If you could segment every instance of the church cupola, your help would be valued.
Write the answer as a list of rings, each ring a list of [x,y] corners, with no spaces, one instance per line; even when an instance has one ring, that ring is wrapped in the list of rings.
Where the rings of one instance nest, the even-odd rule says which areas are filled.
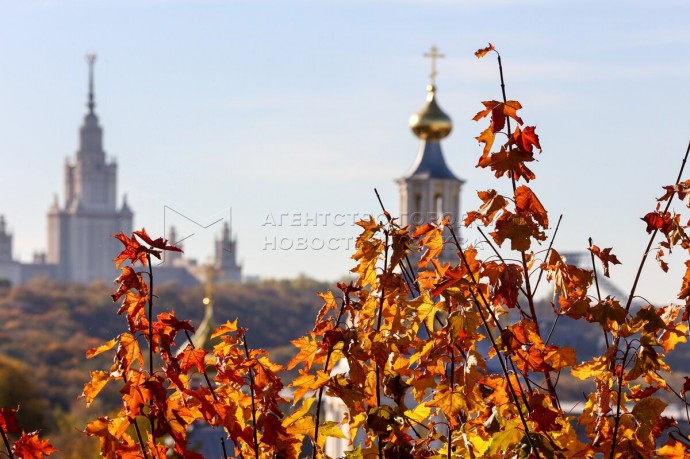
[[[424,107],[418,112],[410,117],[409,124],[414,134],[422,140],[427,140],[438,141],[449,135],[452,130],[452,122],[450,118],[438,105],[436,101],[436,87],[433,83],[427,86],[427,98]]]

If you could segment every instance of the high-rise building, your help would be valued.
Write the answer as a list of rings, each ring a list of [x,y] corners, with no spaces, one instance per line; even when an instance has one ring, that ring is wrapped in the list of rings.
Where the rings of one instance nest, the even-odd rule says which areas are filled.
[[[56,198],[48,213],[48,245],[47,262],[59,266],[58,272],[61,281],[88,282],[95,280],[113,278],[116,272],[112,262],[113,253],[117,253],[120,243],[110,236],[122,232],[131,233],[133,214],[124,198],[120,206],[117,201],[117,165],[113,158],[107,158],[103,146],[103,130],[95,113],[94,74],[95,55],[91,54],[87,56],[89,68],[88,110],[79,133],[79,148],[74,159],[67,159],[64,169],[64,202],[61,206]]]
[[[37,252],[32,263],[23,263],[13,258],[12,248],[13,236],[7,228],[4,215],[0,215],[0,278],[19,285],[39,276],[69,282],[86,283],[98,280],[110,282],[119,275],[112,260],[122,249],[122,244],[111,236],[121,232],[129,235],[132,231],[133,213],[124,197],[118,204],[117,185],[117,165],[114,159],[107,156],[103,146],[103,131],[95,111],[94,76],[95,54],[87,55],[88,71],[87,112],[79,131],[79,146],[75,157],[66,160],[64,167],[64,200],[61,205],[57,196],[47,214],[48,225],[47,254]],[[197,265],[176,252],[170,252],[156,268],[158,282],[175,281],[183,285],[192,285],[205,279],[206,267]],[[241,268],[237,263],[235,251],[236,239],[232,238],[230,226],[225,222],[220,239],[216,241],[214,267],[220,274],[217,278],[222,281],[240,281],[242,277]],[[173,243],[178,242],[175,232],[172,228],[170,238]]]

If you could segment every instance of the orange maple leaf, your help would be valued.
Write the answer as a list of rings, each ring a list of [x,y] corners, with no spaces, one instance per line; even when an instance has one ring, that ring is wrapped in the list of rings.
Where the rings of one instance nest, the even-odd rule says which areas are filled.
[[[621,264],[615,255],[611,253],[612,248],[600,249],[598,246],[594,245],[588,249],[591,253],[597,257],[602,263],[605,277],[610,277],[609,272],[609,263],[614,264]]]
[[[482,157],[476,166],[484,168],[489,167],[494,171],[496,177],[500,177],[506,174],[513,177],[518,180],[522,177],[528,182],[536,177],[534,174],[524,163],[534,161],[534,157],[531,153],[518,149],[507,149],[503,146],[500,151],[489,156]]]
[[[487,47],[479,49],[474,53],[477,58],[481,58],[487,54],[491,51],[495,51],[494,45],[490,43],[489,43]]]
[[[41,459],[46,456],[49,456],[58,450],[51,445],[48,441],[40,439],[37,431],[28,434],[23,432],[22,435],[14,444],[12,448],[12,452],[15,456],[24,459]]]
[[[520,102],[511,100],[504,102],[493,101],[483,101],[482,104],[484,105],[485,109],[477,113],[472,119],[476,121],[490,114],[491,114],[491,128],[494,133],[501,131],[504,128],[506,117],[513,118],[520,126],[523,122],[522,119],[517,115],[517,111],[522,108]]]
[[[178,252],[182,252],[182,249],[172,244],[169,244],[167,239],[160,237],[154,240],[149,236],[144,228],[141,229],[132,233],[141,239],[149,245],[153,249],[173,251]]]
[[[133,236],[130,238],[126,236],[122,231],[118,234],[113,234],[113,237],[119,240],[125,246],[121,253],[117,255],[115,259],[114,258],[116,268],[119,268],[123,261],[130,260],[133,265],[138,261],[145,266],[147,263],[146,248],[142,246]]]
[[[527,214],[531,217],[544,229],[548,228],[549,223],[547,212],[537,197],[529,187],[523,185],[517,188],[515,192],[515,197],[516,213],[523,215]]]
[[[518,149],[529,153],[533,153],[533,148],[535,147],[541,151],[541,147],[539,142],[539,138],[535,131],[535,126],[526,126],[522,131],[518,125],[513,134],[510,143],[516,145]]]
[[[477,194],[483,204],[477,211],[472,211],[468,213],[464,220],[465,227],[471,225],[475,220],[480,219],[485,226],[490,224],[498,212],[504,209],[508,204],[508,202],[504,196],[498,194],[496,190],[491,189],[486,191],[479,191]]]

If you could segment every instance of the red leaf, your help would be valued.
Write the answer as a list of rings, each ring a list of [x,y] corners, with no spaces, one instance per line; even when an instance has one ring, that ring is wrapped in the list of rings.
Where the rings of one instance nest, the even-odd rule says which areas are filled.
[[[682,394],[681,395],[685,396],[686,392],[689,391],[690,391],[690,377],[684,376],[685,381],[682,388],[680,392]]]
[[[15,456],[24,459],[41,459],[46,456],[48,456],[57,451],[47,440],[41,440],[38,436],[38,432],[34,432],[27,434],[22,432],[22,436],[13,444],[12,451]]]
[[[147,263],[146,248],[142,246],[135,240],[134,235],[132,238],[128,238],[122,231],[120,234],[114,234],[113,237],[121,241],[124,246],[125,246],[121,253],[114,259],[116,267],[117,269],[125,261],[129,259],[132,264],[135,264],[138,260],[144,267]]]
[[[484,56],[491,51],[495,51],[494,45],[490,43],[489,43],[488,47],[483,48],[478,50],[475,53],[476,58],[480,58]]]
[[[533,147],[535,147],[541,151],[541,147],[539,143],[539,139],[534,126],[526,126],[522,132],[518,126],[513,135],[512,142],[521,150],[529,153],[533,153]]]
[[[194,348],[191,346],[187,346],[181,354],[177,358],[181,371],[187,373],[192,367],[196,367],[200,373],[203,373],[205,369],[205,357],[207,353],[204,349]]]
[[[19,433],[20,429],[16,417],[17,409],[0,408],[0,428],[5,432]]]
[[[641,219],[647,223],[646,232],[651,233],[655,230],[660,230],[664,233],[667,233],[670,226],[670,220],[671,216],[669,212],[660,213],[659,211],[655,211],[647,214]]]
[[[150,247],[155,249],[182,252],[180,248],[171,244],[168,244],[168,240],[161,237],[154,240],[149,236],[144,228],[141,229],[132,233],[147,243]]]
[[[515,198],[516,212],[522,215],[527,214],[533,218],[544,229],[548,228],[548,217],[547,212],[537,197],[529,187],[523,185],[517,188],[515,192]]]
[[[612,248],[600,249],[598,246],[594,245],[588,249],[592,254],[599,258],[602,263],[604,271],[604,275],[609,278],[609,263],[614,264],[621,264],[615,255],[611,253]]]

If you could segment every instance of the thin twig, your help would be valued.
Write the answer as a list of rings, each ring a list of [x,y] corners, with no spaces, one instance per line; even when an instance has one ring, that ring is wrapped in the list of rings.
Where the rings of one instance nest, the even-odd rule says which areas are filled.
[[[148,459],[148,456],[146,452],[145,445],[137,420],[136,421],[136,417],[133,421],[133,422],[135,429],[136,434],[140,445],[140,448],[144,457],[144,459]],[[127,383],[127,377],[125,373],[123,371],[123,380],[126,385]],[[118,363],[121,365],[121,362]]]
[[[254,451],[256,459],[259,459],[259,450],[257,429],[256,416],[255,394],[254,387],[254,374],[251,365],[248,369],[248,373],[250,381],[250,388],[252,416],[253,428]],[[245,357],[249,360],[249,351],[247,343],[246,337],[247,336],[243,335],[243,342],[245,353]]]
[[[593,275],[595,282],[596,289],[598,302],[601,303],[601,296],[596,267],[594,255],[594,252],[591,251],[592,245],[593,245],[591,236],[588,240],[590,251]],[[609,346],[608,334],[606,329],[602,327],[602,330],[604,334],[605,342],[607,349]]]
[[[452,347],[450,349],[451,353],[450,372],[450,384],[451,398],[450,396],[451,410],[452,408],[453,399],[454,383],[455,361],[455,354]],[[450,420],[449,418],[448,427],[448,435],[447,458],[451,459],[452,443],[453,431]]]
[[[477,229],[493,251],[502,263],[503,265],[507,265],[506,261],[505,260],[494,245],[489,239],[480,227],[477,227]],[[520,284],[518,286],[519,290],[526,296],[527,294]],[[525,276],[529,275],[526,271]],[[518,308],[520,309],[519,305],[518,303]]]
[[[643,254],[636,276],[627,301],[625,309],[629,311],[642,271],[654,240],[658,232],[658,228],[653,230],[647,246]],[[690,140],[689,142],[675,184],[680,182],[686,163],[688,157],[690,153]],[[664,213],[668,212],[675,193],[673,193],[669,198],[665,207]]]
[[[313,451],[312,458],[316,459],[317,455],[317,448],[319,431],[321,408],[322,410],[322,402],[325,386],[322,386],[319,390],[317,402],[315,421],[315,426]],[[335,322],[335,326],[338,326],[342,317],[346,305],[349,305],[349,293],[345,292],[345,299],[342,304],[337,318]],[[333,349],[331,345],[329,345],[324,367],[324,372],[329,375],[330,371],[328,368],[332,354]]]
[[[14,459],[14,456],[12,452],[8,437],[1,425],[0,427],[0,433],[2,434],[2,438],[5,445],[6,449],[9,459]]]
[[[625,307],[626,313],[629,312],[642,271],[655,238],[659,230],[655,228],[652,232],[647,245],[644,251]],[[675,183],[679,183],[681,179],[690,151],[690,140],[681,164],[677,178]],[[616,428],[613,433],[611,457],[615,454],[615,447],[617,440],[618,429]],[[621,336],[616,336],[612,345],[612,348],[619,349]],[[670,196],[664,209],[664,213],[668,212],[675,193]],[[615,369],[617,358],[614,358],[610,366],[610,372]],[[622,388],[622,379],[619,377],[619,395]],[[618,402],[617,411],[620,411],[620,396]],[[616,427],[618,426],[619,418],[617,415],[616,420]],[[624,368],[625,361],[622,363]],[[629,348],[626,350],[626,354]]]
[[[546,253],[545,260],[548,260],[549,255],[553,245],[553,243],[558,232],[559,228],[563,215],[561,214],[558,219],[554,232],[550,240],[549,246]],[[537,281],[535,284],[533,293],[536,294],[540,281],[541,281],[544,270],[545,269],[541,268]]]
[[[381,286],[381,290],[376,329],[378,333],[381,327],[383,315],[383,308],[385,300],[385,286]],[[381,406],[381,383],[380,378],[381,369],[377,360],[376,365],[376,392],[377,406]],[[385,239],[384,252],[384,273],[387,273],[388,268],[389,233],[387,229],[384,230],[386,241]],[[378,441],[378,455],[379,459],[383,459],[383,436],[379,434]]]
[[[472,288],[468,291],[472,297],[475,306],[478,311],[487,335],[491,342],[492,346],[499,357],[499,361],[504,375],[507,379],[509,391],[512,401],[516,407],[529,443],[537,459],[542,457],[532,441],[529,428],[519,403],[518,399],[511,382],[509,373],[503,361],[500,357],[501,353],[499,348],[491,332],[487,319],[479,302]],[[464,253],[460,247],[458,239],[452,227],[448,227],[450,231],[455,243],[459,250],[459,254],[464,265],[468,272],[473,285],[482,299],[484,306],[493,318],[497,328],[501,329],[497,319],[493,314],[493,312],[489,306],[480,289]]]
[[[149,363],[149,378],[152,377],[154,372],[153,367],[154,366],[153,359],[153,312],[154,282],[151,253],[147,251],[148,273],[149,280],[148,297],[148,329]],[[148,416],[150,425],[152,442],[155,446],[155,426],[154,403],[153,398],[149,402],[150,411]]]
[[[220,440],[223,453],[223,459],[227,459],[228,455],[226,448],[225,442],[223,438],[221,436]]]
[[[623,377],[625,370],[626,363],[628,354],[631,348],[629,344],[627,344],[625,352],[622,359],[621,369],[618,375],[617,401],[616,404],[616,413],[614,423],[614,427],[612,443],[610,454],[610,459],[614,459],[616,446],[618,437],[618,431],[621,415],[622,393]]]

